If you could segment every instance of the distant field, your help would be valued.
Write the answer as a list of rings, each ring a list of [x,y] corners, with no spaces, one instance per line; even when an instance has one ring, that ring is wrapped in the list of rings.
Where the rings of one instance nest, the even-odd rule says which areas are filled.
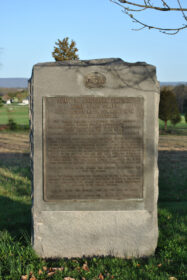
[[[19,105],[15,105],[14,104],[10,105],[4,105],[4,106],[0,108],[0,124],[8,124],[8,120],[11,119],[13,119],[17,124],[22,125],[28,125],[29,123],[29,109],[27,105],[23,106]]]

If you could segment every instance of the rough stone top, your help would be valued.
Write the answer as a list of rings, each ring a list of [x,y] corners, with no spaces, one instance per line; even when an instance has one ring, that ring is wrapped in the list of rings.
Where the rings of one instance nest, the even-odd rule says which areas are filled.
[[[81,67],[95,66],[93,65],[97,66],[122,65],[129,67],[136,66],[142,66],[152,68],[153,71],[155,68],[155,66],[148,64],[144,62],[138,62],[132,63],[126,62],[119,58],[104,58],[102,59],[83,60],[70,60],[54,62],[48,62],[35,64],[34,67],[47,67],[66,66],[75,66]]]
[[[94,74],[95,76],[91,78],[97,80],[101,79],[102,74],[100,72],[104,71],[104,75],[107,75],[107,81],[110,83],[104,85],[111,88],[121,88],[134,87],[137,89],[145,90],[158,91],[158,87],[159,87],[156,76],[156,67],[152,65],[148,64],[144,62],[138,62],[132,63],[126,62],[119,58],[102,58],[104,59],[80,60],[72,60],[53,62],[39,63],[34,65],[32,71],[31,78],[35,76],[34,73],[40,71],[43,73],[43,77],[49,75],[49,79],[53,79],[57,80],[56,73],[60,73],[58,72],[61,71],[72,70],[72,75],[76,73],[76,75],[80,74],[82,77],[91,72],[95,71]],[[71,77],[71,71],[67,73]],[[69,81],[69,86],[73,82]],[[98,85],[93,87],[98,89]],[[62,79],[58,75],[58,79]],[[54,78],[52,75],[53,72]],[[100,74],[96,73],[99,72]]]

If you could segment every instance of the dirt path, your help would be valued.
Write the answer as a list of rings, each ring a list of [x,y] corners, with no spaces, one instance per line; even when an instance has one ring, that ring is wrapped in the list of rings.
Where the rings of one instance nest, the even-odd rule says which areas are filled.
[[[159,151],[164,151],[162,150],[171,151],[187,151],[187,136],[175,135],[160,135],[159,140]]]
[[[3,133],[0,133],[0,154],[4,153],[8,154],[13,153],[21,153],[19,154],[25,153],[29,153],[29,134],[27,133],[12,133],[14,132],[8,133]]]

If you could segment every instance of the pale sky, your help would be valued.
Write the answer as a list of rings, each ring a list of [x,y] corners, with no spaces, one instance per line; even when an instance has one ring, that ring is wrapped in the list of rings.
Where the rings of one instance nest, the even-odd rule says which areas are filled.
[[[8,0],[0,2],[0,9],[1,13],[0,22],[1,29],[0,34],[0,78],[13,77],[30,77],[33,65],[40,62],[54,61],[51,54],[53,50],[55,42],[59,39],[67,37],[76,41],[78,52],[80,59],[111,58],[120,58],[128,62],[144,61],[157,67],[157,77],[159,81],[187,81],[187,29],[173,36],[161,34],[160,32],[152,30],[132,31],[132,28],[138,27],[120,10],[122,9],[108,0],[96,0],[92,1],[84,0],[73,0],[69,1],[65,0]],[[148,12],[142,17],[149,23],[156,22],[171,27],[180,25],[181,20],[181,16],[175,13],[165,14],[161,17],[159,12],[152,13]],[[137,14],[140,18],[141,13]]]

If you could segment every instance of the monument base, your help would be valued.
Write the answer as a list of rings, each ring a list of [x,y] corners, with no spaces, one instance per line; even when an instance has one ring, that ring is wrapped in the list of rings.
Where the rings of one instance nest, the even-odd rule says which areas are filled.
[[[67,257],[69,258],[87,256],[107,256],[107,255],[125,258],[136,257],[142,257],[154,254],[155,249],[157,245],[158,232],[157,227],[157,213],[152,214],[147,211],[143,210],[139,211],[67,211],[63,212],[59,211],[42,211],[39,216],[38,213],[34,216],[34,236],[33,245],[35,250],[39,256],[47,258],[58,258]]]

